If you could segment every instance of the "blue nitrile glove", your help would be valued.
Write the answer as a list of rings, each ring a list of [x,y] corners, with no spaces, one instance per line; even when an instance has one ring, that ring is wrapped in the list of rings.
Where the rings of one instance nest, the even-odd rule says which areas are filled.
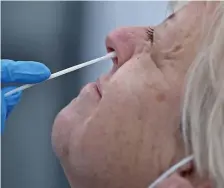
[[[29,61],[19,61],[5,60],[1,60],[1,84],[4,83],[11,83],[32,84],[44,81],[44,80],[48,79],[51,74],[50,70],[43,64],[37,62]],[[18,103],[21,96],[22,92],[18,92],[9,96],[5,97],[4,98],[4,94],[16,87],[6,87],[1,90],[1,134],[4,130],[5,121],[8,116],[12,110],[14,106]]]

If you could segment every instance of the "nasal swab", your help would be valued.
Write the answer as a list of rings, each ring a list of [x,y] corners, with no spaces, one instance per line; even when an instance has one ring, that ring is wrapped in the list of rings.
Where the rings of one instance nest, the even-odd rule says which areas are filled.
[[[112,53],[109,53],[104,56],[91,60],[81,64],[77,65],[74,66],[60,71],[52,74],[51,75],[46,81],[49,80],[53,79],[57,77],[61,76],[74,71],[79,69],[93,64],[98,62],[103,61],[114,58],[116,57],[116,53],[114,52],[110,52]],[[19,91],[21,91],[29,88],[35,85],[40,84],[38,83],[36,84],[27,84],[19,87],[8,92],[4,95],[6,97]]]

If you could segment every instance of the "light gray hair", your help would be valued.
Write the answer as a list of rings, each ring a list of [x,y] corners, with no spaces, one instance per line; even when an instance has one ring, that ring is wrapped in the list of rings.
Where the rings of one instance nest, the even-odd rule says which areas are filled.
[[[206,14],[203,20],[202,27],[203,42],[200,47],[199,52],[190,67],[186,77],[185,91],[183,103],[182,121],[183,135],[186,146],[187,152],[193,154],[197,170],[203,176],[209,176],[214,183],[215,187],[220,188],[224,188],[224,2],[220,2],[213,13],[212,22],[209,22],[206,18]],[[171,2],[170,6],[176,11],[186,4],[181,1],[179,2]]]

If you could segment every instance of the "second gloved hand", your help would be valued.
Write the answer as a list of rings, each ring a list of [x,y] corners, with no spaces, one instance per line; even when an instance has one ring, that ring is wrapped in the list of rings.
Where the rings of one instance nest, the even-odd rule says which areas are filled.
[[[43,64],[37,62],[29,61],[19,61],[5,60],[1,60],[1,84],[4,83],[9,83],[32,84],[41,82],[49,78],[51,74],[50,70]],[[6,87],[1,90],[1,133],[3,132],[5,124],[5,121],[8,116],[16,104],[18,103],[21,96],[21,91],[6,97],[4,97],[4,94],[11,90],[15,88],[16,87]]]

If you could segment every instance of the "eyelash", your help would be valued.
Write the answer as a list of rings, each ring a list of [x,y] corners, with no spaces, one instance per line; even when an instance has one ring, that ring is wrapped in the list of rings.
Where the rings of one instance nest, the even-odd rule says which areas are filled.
[[[153,29],[150,27],[149,27],[146,32],[148,38],[153,44],[154,38],[154,29]]]

